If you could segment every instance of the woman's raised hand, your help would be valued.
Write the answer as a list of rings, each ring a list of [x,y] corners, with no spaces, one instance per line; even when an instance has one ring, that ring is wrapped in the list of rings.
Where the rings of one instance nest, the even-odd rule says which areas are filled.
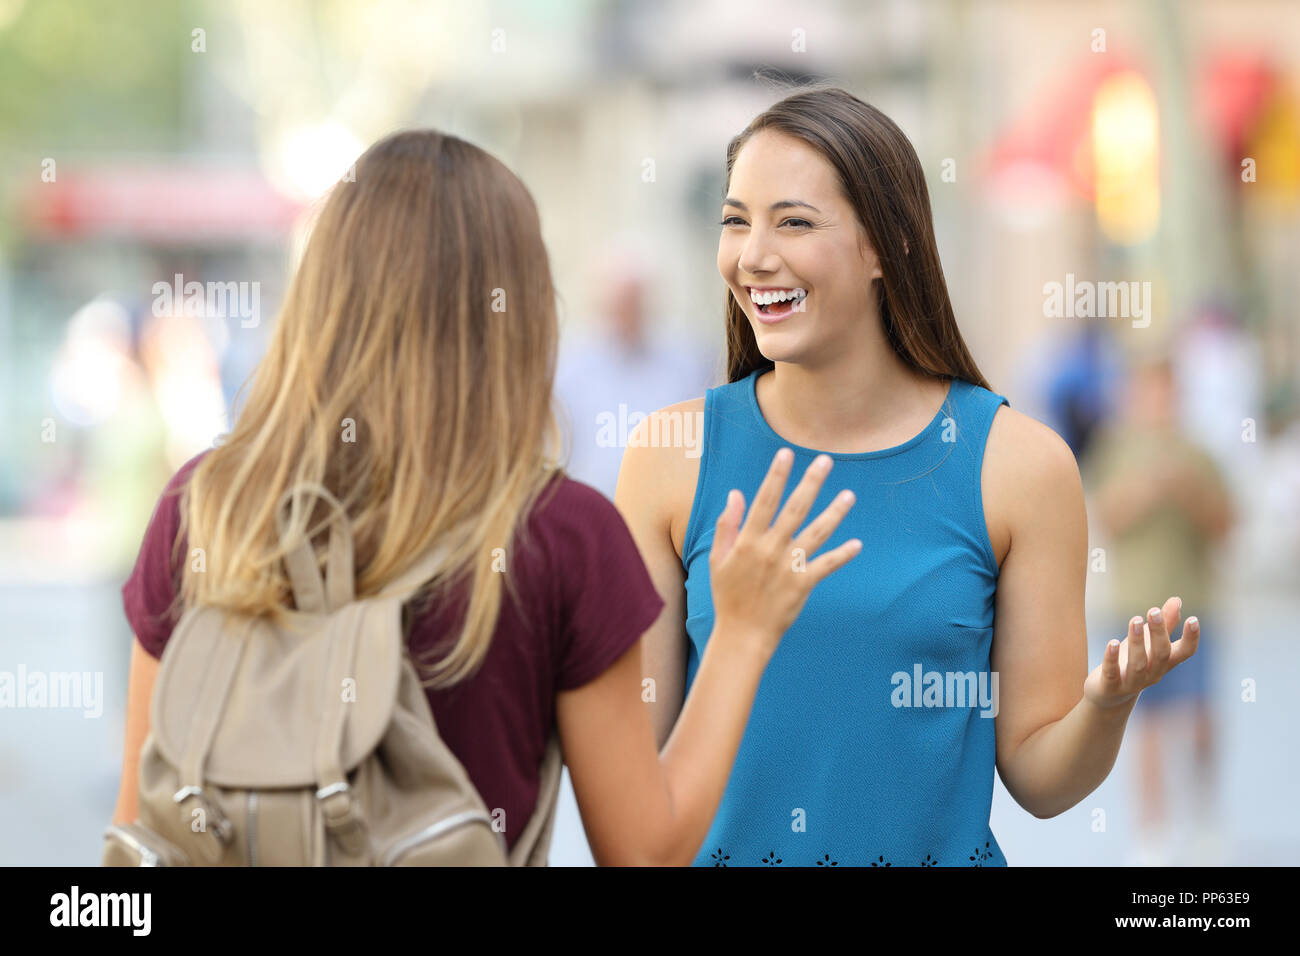
[[[1127,639],[1110,641],[1105,649],[1102,663],[1085,679],[1084,696],[1103,709],[1118,706],[1136,698],[1143,689],[1159,682],[1171,669],[1195,654],[1200,634],[1196,617],[1189,618],[1184,626],[1180,640],[1171,642],[1170,633],[1177,628],[1181,611],[1181,598],[1169,597],[1163,609],[1154,607],[1148,611],[1145,623],[1141,616],[1130,619]]]
[[[825,543],[855,501],[852,491],[845,490],[796,536],[821,489],[832,463],[828,455],[817,456],[777,516],[776,514],[795,455],[785,447],[778,452],[746,516],[743,495],[733,488],[717,524],[709,561],[715,623],[747,635],[769,653],[775,650],[787,629],[794,623],[813,587],[861,551],[862,541],[853,538],[811,561],[808,557]]]

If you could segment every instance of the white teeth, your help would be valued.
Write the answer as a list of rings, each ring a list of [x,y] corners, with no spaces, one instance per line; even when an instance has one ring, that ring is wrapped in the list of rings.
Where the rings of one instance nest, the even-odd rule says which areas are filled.
[[[751,289],[750,294],[751,299],[755,304],[767,305],[792,299],[796,301],[803,299],[807,295],[806,290],[799,288],[784,290],[775,290],[762,292]]]

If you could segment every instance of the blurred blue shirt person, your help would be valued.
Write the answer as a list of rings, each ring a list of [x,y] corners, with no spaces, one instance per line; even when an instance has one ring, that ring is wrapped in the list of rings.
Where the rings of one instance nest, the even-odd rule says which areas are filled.
[[[644,268],[629,256],[612,257],[601,272],[607,282],[600,294],[600,311],[593,331],[563,339],[556,375],[556,395],[568,419],[564,427],[571,443],[568,471],[573,478],[588,483],[612,499],[627,438],[642,418],[665,406],[700,396],[713,384],[713,365],[695,343],[651,332],[646,299],[650,279]],[[665,323],[654,322],[655,330]]]
[[[570,454],[567,469],[572,478],[587,483],[613,499],[626,441],[640,419],[668,405],[702,396],[713,383],[713,366],[696,344],[650,333],[646,298],[651,276],[639,257],[624,251],[607,256],[599,269],[604,285],[599,294],[599,311],[592,331],[562,337],[554,392],[567,420],[562,424]],[[550,858],[552,866],[594,866],[566,766],[559,791]]]

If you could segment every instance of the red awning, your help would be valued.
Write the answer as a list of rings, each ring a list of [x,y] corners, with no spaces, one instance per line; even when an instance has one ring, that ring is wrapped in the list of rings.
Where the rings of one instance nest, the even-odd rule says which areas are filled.
[[[1216,136],[1228,155],[1238,159],[1242,154],[1250,131],[1271,99],[1280,82],[1279,74],[1265,55],[1240,52],[1230,52],[1217,55],[1202,72],[1199,101],[1202,119]]]
[[[1091,147],[1091,118],[1094,99],[1101,84],[1114,73],[1132,70],[1143,72],[1131,59],[1113,52],[1102,55],[1081,57],[1057,83],[1050,96],[1039,100],[1013,121],[985,155],[981,171],[993,193],[1022,198],[1054,187],[1061,192],[1091,200],[1095,194]],[[1213,140],[1229,155],[1237,157],[1249,132],[1279,85],[1278,73],[1264,55],[1223,51],[1196,64],[1196,107]]]
[[[1028,180],[1034,171],[1033,183],[1053,179],[1071,194],[1091,200],[1095,192],[1091,150],[1091,130],[1093,101],[1100,86],[1110,75],[1135,69],[1132,63],[1121,55],[1108,53],[1085,57],[1060,79],[1051,96],[1040,99],[1027,111],[1017,118],[997,140],[985,157],[981,171],[993,184],[995,190],[1001,191],[999,180],[1008,177]]]
[[[66,161],[56,166],[56,182],[33,185],[18,197],[19,218],[33,236],[49,238],[124,236],[149,240],[200,241],[283,239],[304,207],[276,191],[259,171],[240,168],[171,165],[82,168],[68,168]]]

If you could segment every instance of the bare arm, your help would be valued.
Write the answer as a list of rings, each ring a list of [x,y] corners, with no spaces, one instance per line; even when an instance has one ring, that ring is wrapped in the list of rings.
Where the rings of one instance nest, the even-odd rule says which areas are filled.
[[[597,865],[689,865],[704,840],[728,778],[768,656],[760,650],[761,640],[731,639],[715,630],[696,677],[702,693],[693,693],[682,712],[676,744],[659,756],[649,712],[641,699],[642,649],[641,641],[591,683],[557,696],[557,724],[587,836]]]
[[[811,467],[773,523],[792,456],[775,462],[741,526],[744,499],[735,492],[719,519],[709,561],[716,619],[692,688],[661,755],[641,692],[642,665],[640,650],[631,651],[588,685],[557,695],[557,716],[561,739],[590,845],[598,865],[688,865],[699,851],[721,800],[765,666],[814,585],[860,551],[860,542],[850,541],[816,558],[803,574],[795,572],[789,554],[797,547],[812,555],[827,540],[851,504],[852,498],[840,498],[795,537],[825,477]]]
[[[1001,570],[996,594],[995,627],[991,666],[999,676],[999,698],[996,725],[997,769],[1008,791],[1017,802],[1036,817],[1048,818],[1068,809],[1101,784],[1115,763],[1130,706],[1101,714],[1084,699],[1083,686],[1088,673],[1084,598],[1088,549],[1086,512],[1078,467],[1066,443],[1045,425],[1005,407],[998,411],[988,439],[983,478],[986,502],[1010,516],[1011,544]]]
[[[139,759],[143,743],[149,732],[149,709],[160,662],[145,651],[137,639],[133,638],[129,672],[122,774],[117,803],[113,817],[114,824],[133,822],[137,817],[138,779]]]
[[[648,701],[657,749],[663,749],[682,709],[685,693],[687,646],[688,639],[685,628],[685,574],[680,556],[685,530],[682,510],[688,518],[698,476],[700,448],[657,447],[645,441],[647,421],[637,427],[626,451],[614,500],[629,528],[657,590],[665,604],[660,616],[642,638],[642,665],[645,679],[653,680],[653,699]],[[660,412],[703,417],[703,398],[668,407]]]

